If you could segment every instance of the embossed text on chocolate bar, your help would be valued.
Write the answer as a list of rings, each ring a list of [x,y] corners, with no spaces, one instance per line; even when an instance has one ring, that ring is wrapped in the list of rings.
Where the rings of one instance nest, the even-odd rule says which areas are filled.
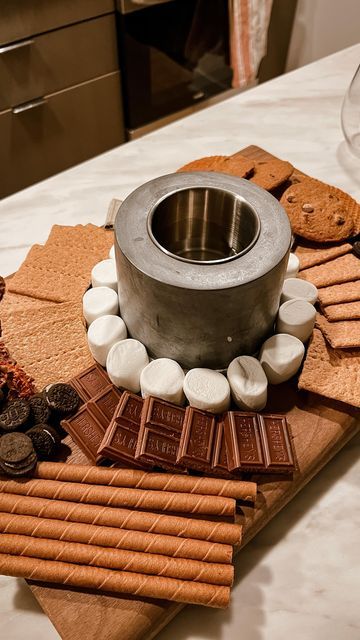
[[[72,379],[70,383],[78,392],[80,396],[85,402],[97,395],[108,386],[111,384],[106,372],[99,364],[95,363],[94,365],[83,371]]]
[[[187,407],[180,440],[177,462],[188,466],[193,469],[207,472],[211,472],[211,460],[216,424],[216,419],[214,415],[191,407]]]
[[[185,409],[156,398],[150,397],[145,399],[141,420],[141,424],[135,456],[135,458],[143,462],[147,462],[168,470],[176,470],[176,462],[179,444],[185,413]]]
[[[67,432],[78,445],[91,462],[97,462],[103,457],[98,455],[97,451],[105,433],[106,427],[91,410],[87,405],[84,405],[75,415],[61,422],[62,425]]]

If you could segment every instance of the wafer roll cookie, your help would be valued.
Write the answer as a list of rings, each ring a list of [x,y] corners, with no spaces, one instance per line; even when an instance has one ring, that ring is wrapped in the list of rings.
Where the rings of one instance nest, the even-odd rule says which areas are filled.
[[[1,551],[12,555],[34,557],[42,559],[67,562],[143,574],[156,575],[184,580],[231,586],[233,582],[234,569],[232,565],[209,563],[199,561],[138,552],[106,548],[97,546],[38,538],[20,535],[1,534]]]
[[[125,572],[118,572],[101,568],[88,567],[74,564],[9,555],[0,553],[0,574],[77,587],[95,589],[116,593],[129,594],[140,597],[147,597],[220,608],[228,607],[230,596],[230,587],[172,579],[156,576],[145,576],[141,574]]]
[[[95,504],[116,507],[124,507],[141,510],[223,516],[234,516],[236,503],[234,499],[217,496],[209,496],[161,491],[144,491],[139,489],[125,488],[119,488],[48,480],[34,479],[19,481],[6,480],[2,475],[0,481],[0,491],[17,494],[55,499],[61,499],[81,503]]]
[[[251,502],[255,502],[257,486],[255,482],[246,482],[235,480],[224,480],[213,478],[188,476],[177,474],[145,472],[139,470],[125,469],[108,469],[85,465],[80,465],[51,462],[40,462],[35,472],[35,477],[43,479],[71,482],[78,482],[82,483],[152,490],[160,490],[185,493],[222,496]]]
[[[236,524],[219,522],[143,512],[93,505],[84,505],[56,500],[0,493],[0,512],[34,516],[59,520],[115,527],[128,530],[142,531],[186,538],[191,538],[226,544],[238,545],[241,541],[242,529],[241,525]]]
[[[4,513],[0,513],[0,532],[11,534],[23,535],[82,543],[92,545],[164,555],[174,557],[226,564],[232,561],[232,546],[203,541],[157,534],[147,533],[79,523],[68,523],[53,519],[49,520],[30,516],[23,516]]]

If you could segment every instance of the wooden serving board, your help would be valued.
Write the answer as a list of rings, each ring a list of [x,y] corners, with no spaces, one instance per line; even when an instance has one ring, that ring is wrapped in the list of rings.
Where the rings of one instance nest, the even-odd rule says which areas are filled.
[[[242,547],[280,511],[358,431],[358,423],[349,408],[297,390],[294,383],[270,388],[267,410],[286,414],[291,430],[297,461],[298,468],[292,480],[285,480],[275,476],[264,477],[248,476],[258,482],[259,490],[255,508],[245,507],[239,511],[237,518],[244,526],[244,537]],[[29,582],[30,587],[38,601],[64,640],[151,640],[184,606],[167,602],[114,596]],[[255,147],[250,147],[240,152],[256,159],[267,159],[270,155]],[[68,438],[65,443],[71,448],[70,462],[85,462],[83,455]]]

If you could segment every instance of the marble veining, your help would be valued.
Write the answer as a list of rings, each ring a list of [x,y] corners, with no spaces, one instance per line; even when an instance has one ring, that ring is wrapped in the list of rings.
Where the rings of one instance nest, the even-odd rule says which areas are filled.
[[[340,110],[343,96],[358,65],[360,44],[255,88],[120,147],[5,199],[0,204],[0,273],[6,276],[18,268],[32,244],[44,242],[52,224],[103,223],[110,198],[123,198],[144,181],[172,171],[190,160],[204,155],[232,153],[249,144],[256,144],[290,162],[303,171],[340,187],[360,200],[360,162],[346,149],[340,125]],[[336,457],[239,555],[231,608],[225,612],[188,607],[158,635],[160,640],[282,640],[358,640],[360,634],[358,608],[360,548],[358,542],[360,523],[358,504],[360,437],[356,437]],[[60,637],[40,609],[24,581],[0,576],[0,640],[51,640]]]

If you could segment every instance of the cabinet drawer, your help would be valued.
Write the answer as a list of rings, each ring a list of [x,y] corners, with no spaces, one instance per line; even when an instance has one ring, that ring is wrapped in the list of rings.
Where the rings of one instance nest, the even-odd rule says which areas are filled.
[[[114,11],[114,0],[1,0],[0,39],[1,44],[19,40],[66,25],[81,21]]]
[[[32,109],[15,114],[11,109],[0,114],[0,138],[2,142],[0,146],[0,197],[3,197],[92,157],[122,143],[125,140],[122,117],[120,79],[119,72],[115,72],[69,89],[47,96],[45,102]]]
[[[13,106],[47,94],[53,93],[96,77],[116,71],[118,67],[115,17],[113,13],[99,18],[50,32],[19,43],[20,47],[9,49],[0,54],[0,111]]]

